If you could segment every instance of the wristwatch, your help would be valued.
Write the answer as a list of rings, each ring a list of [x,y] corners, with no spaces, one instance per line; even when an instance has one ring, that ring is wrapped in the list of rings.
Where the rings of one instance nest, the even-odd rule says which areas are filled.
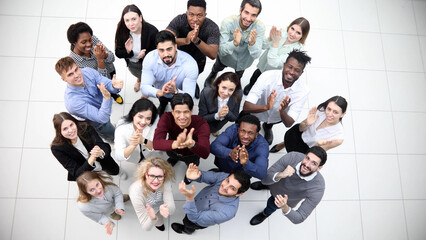
[[[195,43],[193,43],[197,46],[203,41],[199,38],[198,37],[198,41]]]

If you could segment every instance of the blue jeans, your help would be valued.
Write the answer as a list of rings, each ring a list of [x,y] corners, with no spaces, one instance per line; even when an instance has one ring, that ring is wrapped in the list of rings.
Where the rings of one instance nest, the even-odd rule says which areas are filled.
[[[280,209],[275,205],[274,200],[275,202],[275,198],[271,195],[267,202],[267,205],[263,212],[266,216],[269,216],[278,209]]]
[[[109,143],[113,143],[114,141],[114,139],[115,127],[111,124],[110,119],[108,122],[95,126],[95,128],[97,132],[105,141]]]

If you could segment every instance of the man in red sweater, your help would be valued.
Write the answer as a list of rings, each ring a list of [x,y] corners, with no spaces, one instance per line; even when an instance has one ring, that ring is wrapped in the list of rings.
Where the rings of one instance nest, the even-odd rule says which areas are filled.
[[[179,93],[172,96],[171,103],[172,111],[163,114],[160,119],[155,132],[153,142],[153,146],[155,150],[166,151],[169,157],[168,162],[173,166],[179,161],[184,161],[188,166],[191,162],[198,166],[200,157],[206,159],[210,153],[210,144],[209,139],[210,131],[208,123],[201,117],[197,115],[193,115],[193,106],[194,104],[191,96],[186,93]]]

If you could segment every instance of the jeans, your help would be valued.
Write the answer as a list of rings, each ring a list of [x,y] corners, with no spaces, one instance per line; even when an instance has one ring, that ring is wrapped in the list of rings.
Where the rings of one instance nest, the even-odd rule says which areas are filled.
[[[271,195],[267,202],[267,205],[263,212],[266,216],[269,216],[278,209],[280,209],[275,205],[274,200],[275,202],[275,198]]]
[[[105,141],[109,143],[113,143],[114,141],[114,139],[115,127],[111,124],[110,119],[108,122],[95,126],[95,128],[97,132]]]

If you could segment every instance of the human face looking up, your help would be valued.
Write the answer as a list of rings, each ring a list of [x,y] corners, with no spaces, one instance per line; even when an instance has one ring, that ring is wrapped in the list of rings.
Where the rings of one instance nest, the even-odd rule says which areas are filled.
[[[184,104],[178,104],[180,105],[175,105],[174,109],[171,112],[174,118],[176,124],[182,129],[186,128],[187,127],[191,124],[191,117],[193,112],[194,111],[189,109],[188,105]]]
[[[321,159],[317,156],[314,154],[310,152],[311,153],[308,153],[302,161],[300,168],[299,173],[301,176],[305,177],[309,176],[315,172],[321,170],[322,166],[319,166],[320,162],[321,164]]]
[[[161,187],[164,181],[165,174],[163,170],[160,168],[154,166],[149,168],[146,174],[146,181],[145,179],[146,184],[150,187],[153,192],[154,192]]]
[[[124,22],[127,28],[132,32],[136,34],[141,34],[142,26],[142,16],[140,16],[135,12],[127,12],[123,17]]]
[[[296,80],[300,77],[303,72],[303,65],[296,60],[295,58],[291,57],[292,58],[288,58],[284,65],[282,73],[282,81],[284,88],[286,88],[291,87]]]
[[[78,39],[76,43],[74,43],[74,48],[73,52],[81,56],[83,56],[90,57],[90,53],[93,43],[91,34],[88,32],[84,32],[79,34]]]
[[[164,41],[166,42],[162,42],[158,43],[157,47],[158,53],[163,62],[170,67],[171,66],[175,63],[176,59],[177,49],[177,45],[172,43],[171,41]]]
[[[72,121],[67,119],[68,120],[64,120],[61,125],[61,135],[65,138],[70,140],[74,143],[76,142],[77,138],[77,134],[78,132],[76,124]]]
[[[340,120],[345,114],[346,113],[342,113],[342,109],[334,102],[333,101],[329,102],[325,110],[326,118],[326,122],[330,125],[334,125],[340,122]]]
[[[63,71],[63,73],[61,75],[62,80],[66,82],[72,86],[77,87],[84,87],[85,85],[82,73],[80,68],[75,64],[73,66],[66,71]]]
[[[248,3],[247,2],[242,10],[240,8],[240,16],[239,23],[242,30],[246,30],[256,19],[260,9],[252,6]]]
[[[251,144],[258,135],[257,129],[257,125],[248,123],[246,122],[241,122],[241,123],[238,130],[239,141],[240,139],[241,144],[247,146]]]
[[[151,110],[147,110],[145,111],[141,111],[135,114],[133,118],[133,123],[135,131],[136,130],[142,130],[148,125],[151,123],[152,116],[152,112]]]
[[[224,99],[228,98],[233,95],[234,92],[236,88],[236,84],[232,82],[229,80],[223,80],[218,86],[218,94],[220,98]]]
[[[298,25],[295,24],[289,27],[287,32],[288,36],[287,37],[287,41],[290,43],[294,43],[298,41],[302,38],[303,35],[301,27]]]
[[[225,179],[222,182],[219,189],[219,194],[224,197],[228,197],[231,198],[241,196],[243,193],[236,194],[241,186],[241,183],[237,180],[235,178],[233,174],[232,174]]]
[[[90,181],[89,181],[86,186],[86,190],[91,196],[96,197],[102,197],[104,193],[104,191],[103,187],[101,183],[98,179],[94,179]]]
[[[197,6],[190,6],[186,12],[188,23],[193,30],[196,24],[197,25],[200,27],[201,27],[207,15],[204,8]]]

